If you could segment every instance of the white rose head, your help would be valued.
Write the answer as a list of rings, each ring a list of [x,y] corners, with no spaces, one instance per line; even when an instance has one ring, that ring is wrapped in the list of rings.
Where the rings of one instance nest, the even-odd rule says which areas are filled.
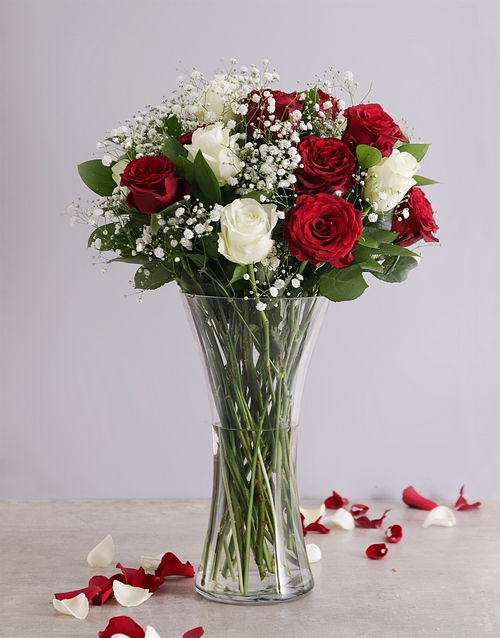
[[[218,247],[219,252],[230,261],[242,265],[246,265],[262,261],[272,249],[274,242],[271,238],[272,231],[276,224],[278,217],[275,204],[262,204],[250,198],[243,198],[235,200],[223,208],[220,219],[221,230],[219,234]]]
[[[368,169],[368,173],[362,193],[363,198],[373,206],[375,204],[376,211],[384,213],[395,207],[403,198],[412,186],[417,183],[412,177],[420,167],[416,159],[409,153],[394,149],[391,155],[382,159],[379,164]]]
[[[203,124],[212,124],[216,119],[226,123],[231,119],[235,119],[231,109],[231,92],[233,89],[233,85],[225,79],[216,79],[209,84],[201,93],[197,105],[196,116],[199,122]]]
[[[237,154],[237,147],[236,143],[239,137],[239,134],[231,135],[229,128],[225,127],[219,123],[196,129],[193,134],[191,144],[185,146],[188,152],[188,159],[193,162],[200,149],[205,159],[214,172],[220,186],[227,184],[229,179],[235,176],[240,172],[242,165]]]

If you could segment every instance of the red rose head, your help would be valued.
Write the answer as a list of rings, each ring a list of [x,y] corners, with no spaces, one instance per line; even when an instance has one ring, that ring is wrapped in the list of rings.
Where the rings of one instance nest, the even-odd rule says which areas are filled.
[[[393,214],[391,231],[398,233],[398,237],[393,243],[403,246],[410,246],[416,243],[420,240],[427,242],[439,242],[438,238],[433,235],[439,228],[434,219],[434,213],[430,203],[421,189],[417,187],[412,187],[409,191],[406,199],[398,205]]]
[[[356,165],[356,158],[342,141],[334,138],[321,138],[314,136],[304,136],[297,146],[302,159],[302,167],[298,167],[295,171],[296,179],[295,190],[299,193],[326,193],[332,195],[337,192],[343,195],[354,187],[356,183],[353,175]]]
[[[295,92],[290,93],[269,89],[265,89],[260,91],[255,90],[250,93],[247,99],[248,110],[245,118],[249,134],[253,134],[254,130],[257,129],[263,132],[268,131],[268,127],[264,126],[264,121],[271,121],[269,116],[274,116],[272,122],[288,121],[295,110],[302,111],[302,105],[299,94]]]
[[[353,151],[358,144],[370,145],[380,150],[383,156],[386,157],[390,155],[396,141],[408,142],[408,140],[401,130],[399,126],[382,108],[379,104],[361,104],[357,106],[348,107],[343,114],[347,120],[347,125],[343,136],[343,140]]]
[[[315,194],[299,196],[295,206],[286,213],[283,235],[288,245],[291,254],[300,261],[307,261],[313,264],[326,262],[337,268],[346,267],[353,259],[352,252],[362,232],[361,213],[352,204],[341,198],[322,193]]]
[[[180,200],[191,191],[191,185],[185,180],[175,176],[176,167],[172,160],[164,155],[147,156],[133,160],[126,165],[121,177],[120,185],[127,187],[130,191],[126,199],[127,206],[145,214],[152,214],[159,213],[170,205]]]

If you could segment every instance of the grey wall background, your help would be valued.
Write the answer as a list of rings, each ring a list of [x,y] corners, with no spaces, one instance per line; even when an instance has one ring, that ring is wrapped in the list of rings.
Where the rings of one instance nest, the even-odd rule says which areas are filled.
[[[373,82],[373,96],[396,120],[405,116],[420,138],[433,144],[420,172],[442,182],[426,191],[436,210],[441,246],[424,246],[422,263],[404,285],[386,285],[371,278],[369,289],[359,301],[330,306],[311,366],[303,400],[299,452],[299,481],[302,496],[324,498],[334,489],[351,498],[396,497],[410,484],[430,498],[455,501],[462,483],[471,499],[500,498],[499,319],[500,315],[498,186],[500,9],[497,1],[442,1],[232,1],[4,0],[1,4],[2,87],[1,134],[1,260],[2,414],[0,446],[0,499],[69,498],[208,497],[211,489],[211,438],[207,397],[198,354],[174,284],[149,294],[138,304],[129,283],[135,269],[124,264],[113,265],[104,276],[92,262],[85,227],[70,228],[65,211],[72,199],[91,197],[76,173],[76,164],[89,159],[106,130],[172,91],[179,69],[196,67],[209,76],[233,56],[244,66],[267,58],[281,76],[280,89],[294,91],[328,69],[351,70],[360,84],[359,98]]]

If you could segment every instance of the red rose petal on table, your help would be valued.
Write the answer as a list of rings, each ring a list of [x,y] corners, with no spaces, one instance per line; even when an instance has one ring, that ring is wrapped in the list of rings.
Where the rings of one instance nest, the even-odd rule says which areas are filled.
[[[365,552],[368,558],[372,560],[378,560],[384,558],[388,551],[387,547],[385,543],[379,543],[377,544],[373,544],[368,547]]]
[[[391,526],[386,530],[385,535],[387,539],[390,543],[398,543],[402,539],[403,533],[402,527],[396,524]]]
[[[187,561],[186,563],[182,563],[178,557],[170,551],[164,554],[158,567],[155,571],[155,575],[158,577],[177,576],[190,577],[194,577],[195,573],[193,566]]]
[[[423,497],[411,486],[410,486],[404,490],[402,498],[405,504],[409,505],[408,506],[430,511],[431,510],[438,506],[438,504],[430,500]]]
[[[203,627],[200,626],[195,628],[188,631],[183,634],[182,638],[199,638],[204,635],[204,631]]]
[[[377,529],[381,527],[382,523],[390,509],[387,509],[384,513],[381,518],[377,519],[370,520],[367,516],[359,516],[355,518],[355,523],[361,527],[372,529]]]
[[[101,589],[97,586],[87,586],[87,587],[72,591],[54,594],[54,597],[58,600],[64,600],[73,598],[82,593],[84,594],[89,601],[95,596],[100,593]]]
[[[355,518],[364,514],[368,511],[369,507],[363,504],[353,504],[350,509],[351,515]]]
[[[477,502],[470,504],[467,501],[463,496],[464,488],[466,486],[462,486],[459,497],[454,506],[456,510],[460,511],[467,510],[473,508],[481,506],[481,502]]]
[[[128,616],[117,616],[110,619],[109,623],[103,631],[98,632],[99,638],[111,638],[117,634],[121,634],[130,638],[145,638],[145,632],[133,619]]]
[[[100,591],[93,596],[90,601],[94,605],[100,605],[106,602],[113,594],[113,590],[112,581],[106,577],[101,575],[91,577],[88,584],[90,588],[94,586],[99,587]]]
[[[335,491],[333,491],[332,496],[328,497],[324,502],[325,507],[328,509],[335,509],[333,510],[339,509],[343,507],[349,503],[349,500],[343,497]]]
[[[124,579],[117,575],[112,580],[119,580],[125,584],[144,589],[147,589],[153,593],[159,588],[164,581],[164,577],[153,574],[146,574],[144,569],[142,566],[137,569],[133,568],[127,568],[122,566],[121,563],[117,563],[116,567],[120,569],[124,577]]]
[[[316,532],[324,534],[330,533],[330,529],[329,529],[318,521],[322,520],[321,519],[321,515],[317,520],[307,525],[304,529],[304,535],[305,535],[309,532]]]

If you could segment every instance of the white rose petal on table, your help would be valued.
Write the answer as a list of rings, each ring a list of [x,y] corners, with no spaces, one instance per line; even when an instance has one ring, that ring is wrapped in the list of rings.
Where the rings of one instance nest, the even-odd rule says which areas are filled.
[[[92,549],[88,555],[87,560],[90,567],[107,567],[113,560],[115,548],[113,538],[108,534],[101,542]]]
[[[433,525],[447,527],[453,527],[456,523],[456,519],[452,511],[446,506],[439,506],[429,511],[421,527],[427,528]]]
[[[320,561],[322,557],[322,554],[320,549],[318,545],[310,543],[312,544],[306,544],[306,550],[309,562],[310,563],[315,563]]]
[[[127,585],[119,581],[113,581],[113,591],[116,599],[119,604],[126,607],[134,607],[140,605],[151,597],[153,593],[147,589],[131,586],[133,585]]]
[[[56,610],[62,614],[71,615],[78,619],[84,619],[87,617],[89,610],[89,602],[84,593],[81,593],[72,598],[61,600],[54,598],[53,601],[53,605]]]
[[[339,527],[345,530],[350,530],[354,529],[355,525],[355,520],[351,513],[344,508],[339,508],[334,514],[328,515],[323,517],[321,521],[324,526],[330,529],[334,527]]]
[[[300,507],[300,512],[304,517],[304,525],[306,526],[314,522],[315,522],[323,516],[326,510],[324,503],[319,508],[315,509],[307,509]]]

